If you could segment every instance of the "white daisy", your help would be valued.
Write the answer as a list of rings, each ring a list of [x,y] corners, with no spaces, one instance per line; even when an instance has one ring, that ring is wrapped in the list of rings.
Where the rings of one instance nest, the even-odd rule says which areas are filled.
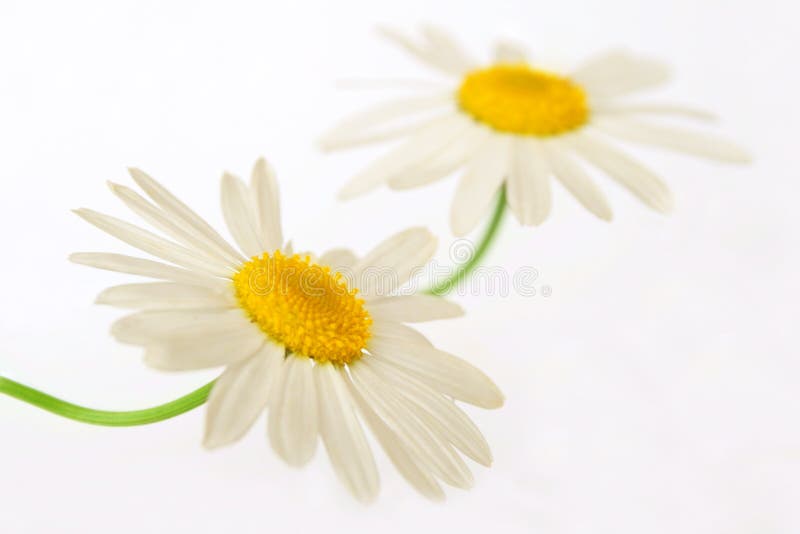
[[[610,220],[613,213],[604,195],[578,160],[583,160],[610,176],[655,210],[668,213],[673,203],[670,191],[657,175],[613,145],[609,138],[653,145],[734,164],[749,161],[746,153],[732,143],[710,135],[651,123],[645,117],[660,115],[709,118],[709,114],[682,106],[624,101],[628,94],[658,86],[669,78],[665,64],[617,50],[594,58],[564,76],[533,66],[521,46],[506,43],[496,46],[493,63],[481,66],[453,38],[437,28],[424,27],[419,41],[386,29],[383,33],[422,61],[452,79],[443,89],[385,103],[342,121],[321,139],[322,148],[333,150],[382,140],[406,138],[401,144],[358,173],[340,192],[343,199],[359,195],[385,183],[398,190],[429,184],[463,168],[451,210],[451,226],[456,235],[468,234],[489,208],[492,197],[505,183],[509,207],[523,225],[538,225],[546,219],[551,209],[551,177],[555,177],[580,203],[601,219]]]
[[[356,497],[367,502],[375,497],[379,488],[378,472],[360,421],[365,422],[401,474],[420,492],[434,500],[444,497],[439,481],[464,489],[472,484],[472,475],[460,453],[488,467],[492,459],[487,442],[454,399],[489,409],[503,405],[503,395],[491,380],[471,364],[435,348],[422,334],[404,324],[460,316],[460,307],[439,297],[417,295],[393,296],[385,294],[375,272],[391,274],[394,285],[405,283],[415,268],[431,259],[437,240],[426,229],[414,228],[389,238],[360,260],[344,249],[331,250],[317,259],[291,253],[283,243],[276,180],[263,158],[254,167],[250,186],[228,173],[223,177],[221,195],[225,221],[240,250],[233,247],[199,216],[148,175],[134,168],[129,172],[150,200],[124,185],[110,184],[112,191],[139,216],[164,234],[167,238],[110,216],[86,209],[77,210],[78,215],[109,234],[168,263],[110,253],[75,253],[70,259],[79,264],[161,280],[110,287],[98,296],[98,303],[137,310],[113,324],[112,333],[119,341],[144,347],[146,364],[161,370],[178,371],[225,366],[209,397],[204,445],[212,449],[235,442],[247,432],[265,408],[269,411],[268,435],[274,451],[289,464],[300,467],[313,457],[319,436],[324,443],[337,476]],[[344,279],[345,270],[355,282]]]

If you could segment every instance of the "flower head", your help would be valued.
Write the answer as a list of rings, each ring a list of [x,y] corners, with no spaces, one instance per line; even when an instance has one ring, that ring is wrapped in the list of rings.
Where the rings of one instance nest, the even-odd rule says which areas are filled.
[[[394,288],[406,282],[415,268],[429,261],[437,243],[428,231],[416,227],[389,238],[361,259],[341,248],[319,255],[295,254],[282,238],[276,179],[263,158],[255,164],[250,185],[227,173],[222,180],[222,211],[238,250],[193,211],[147,174],[133,168],[130,175],[150,199],[123,185],[111,184],[112,191],[133,211],[162,233],[157,233],[88,209],[76,210],[82,218],[119,239],[163,261],[106,253],[76,253],[70,257],[73,262],[160,280],[112,287],[100,293],[97,302],[136,311],[113,324],[112,333],[120,341],[144,347],[146,365],[171,372],[225,366],[209,396],[204,444],[211,449],[238,441],[267,409],[269,439],[276,453],[291,465],[302,466],[313,457],[320,437],[339,478],[357,498],[367,501],[378,495],[378,472],[361,424],[365,422],[401,474],[424,495],[435,499],[444,497],[439,481],[459,487],[469,487],[473,479],[461,453],[486,466],[492,462],[488,443],[454,400],[492,409],[501,406],[504,398],[492,381],[469,363],[436,348],[421,334],[405,324],[460,316],[460,307],[436,296],[387,294],[381,281],[365,274],[375,270],[391,273]]]
[[[492,63],[480,65],[450,36],[438,28],[424,27],[419,41],[387,29],[385,35],[431,67],[446,75],[450,80],[443,89],[388,102],[344,120],[321,138],[322,147],[331,150],[390,139],[406,140],[357,174],[341,191],[342,198],[350,198],[384,184],[399,190],[430,184],[463,169],[451,208],[451,226],[456,235],[468,234],[486,212],[495,193],[505,184],[509,207],[523,225],[538,225],[546,219],[551,209],[551,178],[555,178],[587,209],[604,221],[612,218],[611,206],[582,164],[581,159],[611,177],[656,211],[669,212],[673,203],[669,189],[655,173],[616,147],[612,139],[658,146],[711,159],[735,163],[748,162],[748,156],[737,146],[716,136],[654,123],[648,117],[669,115],[709,119],[708,113],[681,106],[626,101],[629,94],[658,86],[668,80],[668,69],[660,62],[621,51],[610,52],[594,58],[566,74],[547,71],[532,63],[521,46],[509,43],[497,45]]]

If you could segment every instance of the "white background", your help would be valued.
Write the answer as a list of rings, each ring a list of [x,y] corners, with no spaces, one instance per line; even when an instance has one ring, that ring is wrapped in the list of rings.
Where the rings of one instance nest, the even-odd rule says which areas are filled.
[[[609,47],[622,46],[665,58],[675,67],[675,80],[657,98],[709,107],[724,119],[714,128],[751,149],[757,161],[749,167],[723,166],[651,149],[634,152],[664,176],[675,193],[677,208],[671,217],[656,215],[604,177],[600,179],[616,210],[612,225],[596,220],[559,189],[552,218],[539,229],[521,229],[511,217],[487,262],[510,270],[534,265],[552,296],[468,296],[459,299],[469,312],[465,318],[425,328],[437,344],[478,364],[494,377],[508,397],[503,410],[470,410],[494,448],[495,466],[476,469],[476,487],[470,492],[450,490],[446,504],[432,505],[414,493],[379,454],[383,490],[377,503],[367,508],[354,502],[336,481],[323,451],[300,472],[284,466],[267,446],[263,422],[237,446],[211,454],[200,448],[203,410],[151,427],[108,429],[68,422],[7,398],[0,398],[0,527],[3,532],[394,532],[681,533],[796,533],[800,528],[798,393],[798,150],[797,9],[789,1],[568,1],[427,2],[422,0],[309,2],[37,2],[1,0],[0,5],[0,232],[3,278],[0,323],[0,373],[76,402],[109,409],[143,408],[174,398],[213,378],[214,372],[166,375],[144,368],[137,350],[116,344],[106,332],[118,312],[91,304],[101,288],[133,279],[69,264],[65,257],[74,250],[130,251],[68,212],[80,205],[128,216],[104,186],[107,179],[131,184],[124,167],[136,164],[161,180],[219,227],[218,179],[224,169],[245,175],[258,155],[266,155],[279,170],[286,232],[301,249],[345,245],[363,252],[389,233],[422,223],[441,236],[443,262],[452,238],[446,221],[455,180],[409,193],[378,192],[343,205],[333,197],[345,179],[381,149],[328,156],[316,152],[313,141],[335,118],[387,96],[385,91],[336,88],[337,78],[429,77],[433,74],[376,36],[375,24],[390,23],[409,30],[424,20],[446,25],[484,59],[495,37],[510,36],[527,43],[536,57],[568,66]]]

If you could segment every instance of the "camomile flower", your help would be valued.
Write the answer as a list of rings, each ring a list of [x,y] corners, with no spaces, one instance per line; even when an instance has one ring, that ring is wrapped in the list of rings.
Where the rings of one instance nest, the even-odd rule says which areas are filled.
[[[736,145],[711,135],[651,122],[650,117],[671,115],[689,118],[710,118],[709,114],[682,106],[629,101],[630,94],[656,87],[668,80],[668,70],[662,63],[619,50],[594,57],[567,74],[552,72],[533,63],[521,47],[507,42],[497,46],[490,64],[477,62],[450,36],[438,28],[425,27],[419,40],[385,29],[385,35],[429,66],[451,79],[447,86],[414,96],[387,102],[342,121],[321,139],[322,148],[331,150],[391,139],[402,139],[402,143],[358,173],[341,191],[342,198],[355,197],[385,183],[397,190],[427,185],[463,168],[451,209],[451,225],[455,235],[464,235],[474,228],[491,204],[493,195],[505,185],[508,205],[523,225],[539,225],[551,211],[551,178],[557,179],[584,207],[604,221],[613,216],[608,201],[584,167],[584,162],[605,173],[658,212],[669,212],[674,202],[666,185],[655,173],[615,146],[614,139],[652,145],[724,162],[745,163],[749,157]]]
[[[159,280],[111,287],[100,294],[96,302],[135,311],[114,323],[112,333],[119,341],[143,347],[145,364],[163,371],[184,371],[225,366],[209,395],[204,445],[212,449],[236,442],[252,427],[262,412],[268,411],[267,435],[274,451],[292,467],[309,463],[321,438],[338,478],[359,500],[368,501],[376,497],[380,484],[375,462],[362,426],[367,425],[403,477],[420,492],[431,499],[444,498],[440,482],[461,488],[471,487],[472,475],[462,455],[488,467],[493,460],[486,440],[455,400],[489,409],[503,405],[503,395],[489,378],[467,362],[438,349],[407,324],[461,316],[460,307],[434,295],[389,295],[379,273],[389,273],[394,289],[408,280],[414,269],[431,259],[437,240],[426,229],[414,228],[390,237],[361,259],[345,249],[333,249],[319,256],[293,254],[282,238],[276,180],[263,158],[255,164],[250,185],[227,173],[222,179],[221,195],[224,218],[238,249],[154,179],[134,168],[129,173],[149,199],[127,186],[110,184],[113,193],[162,235],[95,211],[80,208],[76,213],[94,226],[162,261],[108,253],[75,253],[72,262]]]

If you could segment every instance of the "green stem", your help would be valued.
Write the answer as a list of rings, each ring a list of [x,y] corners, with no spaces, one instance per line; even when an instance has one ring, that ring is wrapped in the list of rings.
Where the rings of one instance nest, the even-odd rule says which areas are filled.
[[[49,395],[27,386],[0,376],[0,392],[9,396],[60,416],[81,422],[95,425],[117,427],[134,426],[151,424],[175,417],[192,410],[205,403],[213,386],[213,381],[194,391],[182,397],[162,405],[147,409],[131,411],[111,411],[97,410],[76,405]]]
[[[445,295],[451,291],[475,269],[479,264],[487,252],[491,244],[497,235],[499,229],[506,209],[506,194],[505,187],[502,187],[498,195],[495,208],[488,225],[483,235],[478,243],[472,256],[465,262],[457,266],[456,272],[443,281],[426,290],[426,293],[439,296]]]

